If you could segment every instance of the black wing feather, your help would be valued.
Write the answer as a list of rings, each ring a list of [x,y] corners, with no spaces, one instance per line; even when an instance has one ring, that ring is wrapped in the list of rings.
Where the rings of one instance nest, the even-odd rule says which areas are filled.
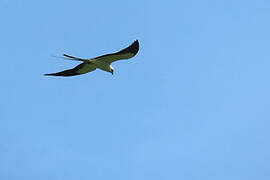
[[[128,47],[115,53],[108,54],[96,57],[93,59],[97,59],[109,56],[116,55],[120,55],[130,53],[132,53],[134,57],[138,52],[139,50],[139,43],[137,39],[136,41],[135,41]]]
[[[94,67],[84,70],[84,72],[79,72],[79,70],[80,70],[89,64],[86,63],[82,63],[80,64],[75,67],[74,68],[59,72],[56,73],[44,74],[46,76],[74,76],[87,73],[87,72],[95,70],[96,68]]]

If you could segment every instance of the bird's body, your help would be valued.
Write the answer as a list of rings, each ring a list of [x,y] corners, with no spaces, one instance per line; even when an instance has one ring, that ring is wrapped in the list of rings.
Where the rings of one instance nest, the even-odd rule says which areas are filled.
[[[92,64],[94,64],[96,68],[109,72],[111,72],[112,66],[111,68],[110,64],[105,62],[101,60],[91,59],[93,60],[90,60]]]
[[[75,57],[65,54],[63,54],[63,58],[76,61],[80,61],[84,62],[71,69],[55,73],[47,74],[44,75],[49,76],[73,76],[87,73],[96,70],[97,68],[107,72],[109,72],[113,74],[114,70],[111,64],[115,61],[123,59],[128,59],[134,57],[137,53],[139,49],[139,44],[137,39],[135,42],[128,47],[118,52],[101,56],[95,58],[87,59],[79,58]]]

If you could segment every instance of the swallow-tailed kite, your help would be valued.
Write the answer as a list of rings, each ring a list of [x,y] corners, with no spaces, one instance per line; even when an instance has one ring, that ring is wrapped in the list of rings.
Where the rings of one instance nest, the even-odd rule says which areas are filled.
[[[139,43],[137,39],[135,42],[128,47],[118,52],[110,54],[103,55],[98,57],[88,59],[78,58],[65,54],[64,53],[62,58],[69,59],[69,60],[82,61],[82,63],[75,67],[74,68],[59,72],[55,73],[48,74],[44,74],[44,75],[49,76],[73,76],[87,73],[96,70],[96,68],[109,72],[113,74],[114,70],[111,64],[115,61],[123,59],[128,59],[134,57],[137,53],[139,49]]]

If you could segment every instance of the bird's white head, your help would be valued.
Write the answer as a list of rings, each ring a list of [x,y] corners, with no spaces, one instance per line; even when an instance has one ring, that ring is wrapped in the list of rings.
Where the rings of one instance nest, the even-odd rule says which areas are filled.
[[[114,69],[111,65],[110,67],[110,71],[113,76],[114,70]]]

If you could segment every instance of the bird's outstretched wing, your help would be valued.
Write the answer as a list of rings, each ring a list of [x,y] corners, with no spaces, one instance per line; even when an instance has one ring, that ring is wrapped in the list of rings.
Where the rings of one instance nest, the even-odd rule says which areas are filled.
[[[90,60],[98,61],[102,61],[106,63],[110,64],[115,61],[123,59],[127,59],[131,58],[135,56],[139,50],[139,44],[138,40],[136,40],[128,47],[122,50],[115,53],[103,55],[103,56],[96,57]]]
[[[48,76],[73,76],[83,74],[96,70],[96,68],[94,64],[90,63],[89,63],[83,62],[85,63],[82,63],[71,69],[70,69],[63,71],[55,73],[45,74],[43,75]]]

